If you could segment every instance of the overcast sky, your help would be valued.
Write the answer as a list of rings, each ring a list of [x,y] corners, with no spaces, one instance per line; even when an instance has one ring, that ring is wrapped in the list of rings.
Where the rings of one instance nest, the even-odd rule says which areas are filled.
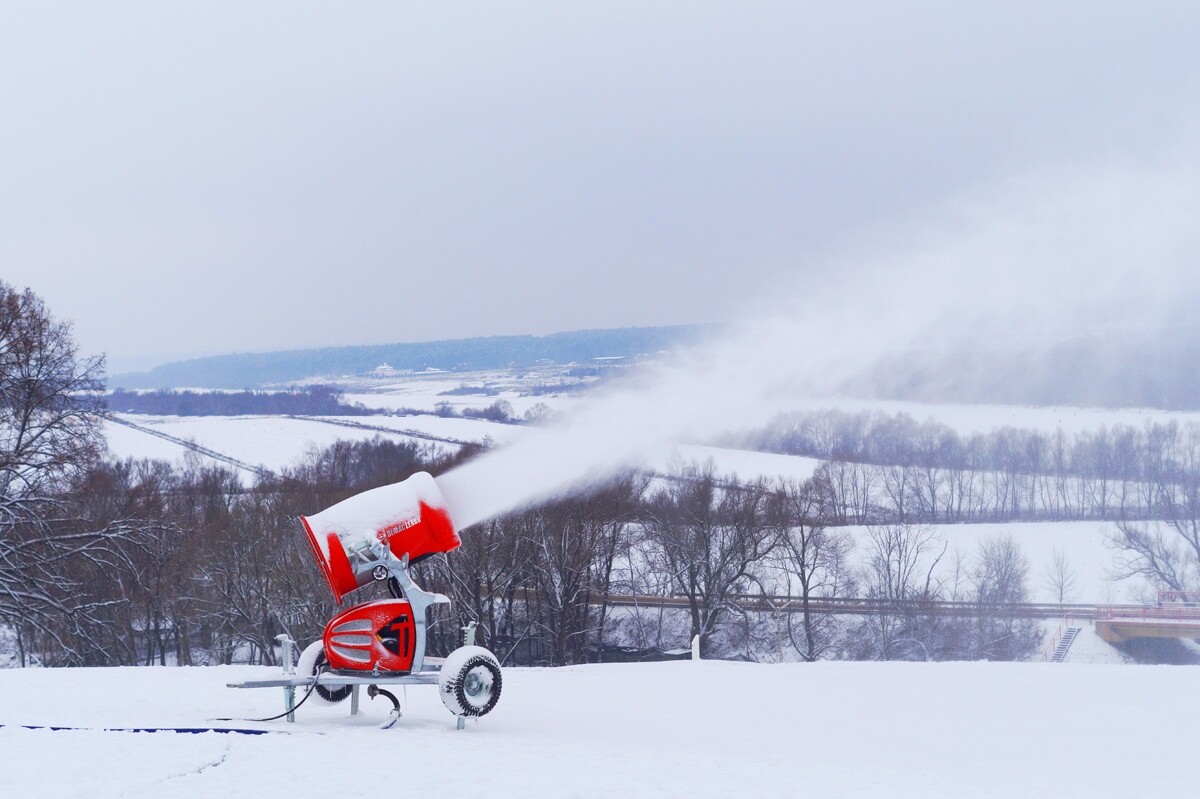
[[[1194,136],[1200,89],[1200,3],[705,3],[273,4],[233,3],[0,4],[0,279],[40,292],[56,315],[73,320],[82,350],[108,353],[112,372],[185,355],[620,326],[726,321],[746,297],[839,263],[831,254],[856,240],[1011,178],[1059,170],[1161,162]]]

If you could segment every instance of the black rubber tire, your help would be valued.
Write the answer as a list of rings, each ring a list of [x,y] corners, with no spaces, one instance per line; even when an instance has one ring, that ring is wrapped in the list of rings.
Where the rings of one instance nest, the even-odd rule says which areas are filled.
[[[480,717],[492,711],[498,702],[502,688],[501,669],[493,654],[480,647],[464,647],[448,657],[439,676],[439,692],[443,703],[455,716]],[[472,693],[473,684],[478,693]]]
[[[328,663],[321,640],[311,644],[302,652],[298,661],[297,672],[300,676],[309,677],[325,669]],[[318,704],[335,705],[350,697],[353,689],[350,685],[332,687],[317,683],[311,696]]]

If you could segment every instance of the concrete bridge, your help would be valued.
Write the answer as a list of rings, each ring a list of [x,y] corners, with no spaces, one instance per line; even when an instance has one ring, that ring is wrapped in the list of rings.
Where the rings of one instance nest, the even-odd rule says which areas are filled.
[[[1103,606],[1096,609],[1094,620],[1096,632],[1105,641],[1112,644],[1139,638],[1200,638],[1200,592],[1161,592],[1155,606]]]

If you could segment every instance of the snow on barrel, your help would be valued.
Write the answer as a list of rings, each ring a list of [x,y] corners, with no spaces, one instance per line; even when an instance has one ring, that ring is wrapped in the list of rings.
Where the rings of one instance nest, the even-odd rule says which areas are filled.
[[[336,600],[340,603],[343,596],[373,581],[371,571],[377,560],[372,550],[377,543],[382,543],[398,558],[409,557],[411,563],[434,554],[451,551],[462,543],[453,526],[445,498],[433,477],[426,472],[419,472],[401,482],[369,490],[342,501],[317,514],[300,517],[309,543]]]

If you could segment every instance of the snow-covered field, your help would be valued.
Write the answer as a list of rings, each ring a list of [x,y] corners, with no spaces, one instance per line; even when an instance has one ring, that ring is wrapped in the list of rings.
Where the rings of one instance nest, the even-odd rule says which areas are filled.
[[[198,444],[246,463],[277,471],[339,440],[360,440],[382,435],[428,444],[428,439],[407,436],[406,431],[444,439],[440,446],[453,449],[455,441],[490,442],[503,447],[529,432],[530,427],[431,415],[404,416],[326,417],[325,421],[264,416],[218,417],[159,417],[127,415],[128,420]],[[1029,597],[1036,602],[1055,599],[1045,574],[1055,549],[1065,552],[1075,583],[1067,600],[1088,603],[1135,602],[1143,599],[1144,585],[1138,581],[1111,581],[1115,554],[1104,545],[1106,524],[1085,522],[937,526],[934,531],[938,540],[949,542],[950,550],[937,573],[948,580],[956,549],[969,559],[984,539],[1000,535],[1013,535],[1030,562]],[[798,411],[833,407],[848,412],[872,409],[887,413],[906,413],[919,420],[935,419],[963,433],[982,432],[1005,426],[1076,432],[1117,424],[1142,425],[1148,422],[1200,422],[1200,414],[1134,409],[1119,410],[843,400],[796,403]],[[458,408],[481,408],[503,398],[513,404],[518,415],[540,401],[560,411],[582,401],[578,396],[519,397],[530,383],[525,377],[501,371],[457,375],[424,375],[384,380],[357,380],[345,385],[348,400],[379,408],[415,407],[430,410],[441,401]],[[658,449],[643,460],[646,468],[663,472],[685,463],[711,463],[716,474],[748,480],[807,479],[819,463],[814,459],[683,443]],[[105,424],[111,453],[119,457],[149,457],[181,462],[189,450],[180,445],[112,422]],[[497,396],[442,394],[464,385],[485,386],[502,392]],[[859,544],[851,557],[862,561],[868,556],[863,529],[849,528]],[[353,426],[366,425],[391,431],[387,432]]]
[[[385,390],[369,393],[346,393],[345,402],[362,404],[364,407],[391,411],[407,408],[428,412],[432,412],[439,404],[445,403],[460,413],[463,409],[482,409],[502,399],[509,402],[516,416],[521,417],[531,408],[541,403],[554,410],[565,410],[577,402],[577,398],[560,396],[523,396],[514,391],[501,391],[498,395],[490,396],[481,394],[447,395],[439,393],[462,385],[462,380],[430,386],[424,385],[389,391]]]
[[[711,462],[715,474],[720,477],[736,477],[745,483],[761,478],[771,481],[780,479],[802,481],[809,479],[821,462],[816,459],[803,457],[699,445],[675,445],[661,448],[647,459],[644,466],[660,473],[670,473],[681,465],[694,464],[702,467]]]
[[[263,466],[274,471],[296,463],[311,453],[325,448],[340,440],[367,440],[386,433],[375,430],[331,424],[319,421],[278,416],[186,417],[134,415],[120,415],[138,425],[160,431],[179,439],[188,440],[253,466]],[[513,426],[433,417],[344,417],[346,422],[397,428],[395,439],[431,443],[426,440],[402,435],[399,428],[452,437],[451,433],[478,436],[467,440],[479,440],[488,435],[502,436]],[[181,445],[157,437],[142,431],[106,421],[105,432],[110,453],[117,458],[157,458],[180,463],[190,450]]]
[[[837,410],[848,413],[875,411],[890,415],[906,414],[920,423],[930,419],[948,426],[961,434],[986,433],[1005,427],[1035,430],[1048,433],[1061,429],[1066,436],[1120,424],[1140,428],[1148,423],[1200,423],[1200,412],[1168,411],[1146,408],[1126,408],[1122,409],[978,404],[937,403],[839,398],[831,400],[798,400],[791,409],[797,411]]]
[[[677,662],[506,670],[502,700],[495,713],[459,732],[430,687],[409,688],[405,718],[393,730],[374,729],[385,716],[386,700],[363,700],[364,713],[352,719],[345,708],[299,708],[297,722],[225,725],[286,731],[293,734],[243,735],[27,730],[10,725],[58,725],[79,727],[208,726],[213,716],[267,716],[280,710],[280,691],[225,689],[224,683],[274,672],[259,667],[0,670],[0,754],[0,795],[18,797],[336,797],[348,796],[507,797],[1116,797],[1184,795],[1194,787],[1194,766],[1178,721],[1200,714],[1194,671],[1185,667],[969,663],[826,663],[765,665],[717,662]]]
[[[473,372],[422,374],[382,379],[368,378],[345,378],[321,381],[337,385],[345,394],[345,401],[385,410],[408,408],[430,412],[440,403],[446,403],[456,410],[483,408],[501,399],[509,402],[518,416],[522,416],[530,408],[542,402],[553,410],[565,410],[578,401],[574,394],[533,393],[534,389],[546,390],[564,382],[573,386],[581,381],[564,376],[565,367],[557,366],[514,373],[510,370],[493,370]],[[494,395],[446,393],[456,391],[464,387],[483,387],[498,393]]]
[[[1106,535],[1112,524],[1101,522],[1032,522],[1034,523],[932,525],[928,528],[934,537],[918,571],[923,575],[935,557],[941,553],[943,543],[948,545],[945,554],[933,572],[934,578],[949,584],[954,580],[955,550],[966,558],[965,572],[969,572],[971,560],[984,540],[1010,535],[1030,563],[1028,586],[1030,602],[1057,602],[1058,598],[1047,574],[1056,549],[1065,555],[1073,583],[1064,598],[1067,603],[1096,604],[1141,603],[1148,587],[1142,578],[1112,579],[1119,554],[1105,545]],[[854,537],[855,547],[850,556],[851,562],[864,567],[870,556],[868,532],[862,527],[840,528]],[[960,576],[964,588],[969,578],[969,573]]]
[[[471,419],[438,417],[431,415],[407,416],[319,417],[327,421],[276,416],[187,417],[122,414],[123,419],[200,445],[243,462],[277,471],[339,440],[365,440],[380,435],[429,444],[427,439],[403,435],[408,430],[446,440],[436,445],[453,449],[453,441],[479,442],[490,441],[498,446],[510,443],[529,431],[528,427]],[[711,460],[717,475],[738,475],[742,480],[788,478],[802,480],[810,476],[819,462],[808,458],[706,446],[684,445],[659,449],[646,462],[651,469],[666,470],[679,463],[705,463]],[[114,422],[104,423],[110,453],[119,458],[155,458],[181,463],[189,451],[183,446]]]
[[[837,410],[849,413],[872,410],[888,414],[904,413],[919,421],[930,419],[946,424],[962,434],[985,433],[1006,426],[1051,432],[1061,428],[1067,435],[1121,424],[1140,427],[1147,423],[1188,422],[1200,423],[1200,412],[1168,411],[1146,408],[1126,408],[1122,409],[951,403],[832,398],[828,399],[796,399],[787,410],[802,411]],[[456,409],[485,407],[499,399],[509,400],[518,416],[534,405],[543,403],[556,410],[568,410],[581,400],[578,395],[521,396],[532,386],[557,380],[548,374],[535,373],[519,377],[505,370],[415,376],[378,380],[360,378],[331,380],[346,392],[346,400],[369,407],[389,410],[406,407],[430,411],[440,402],[446,402]],[[498,396],[442,394],[465,385],[490,387],[499,391]]]

